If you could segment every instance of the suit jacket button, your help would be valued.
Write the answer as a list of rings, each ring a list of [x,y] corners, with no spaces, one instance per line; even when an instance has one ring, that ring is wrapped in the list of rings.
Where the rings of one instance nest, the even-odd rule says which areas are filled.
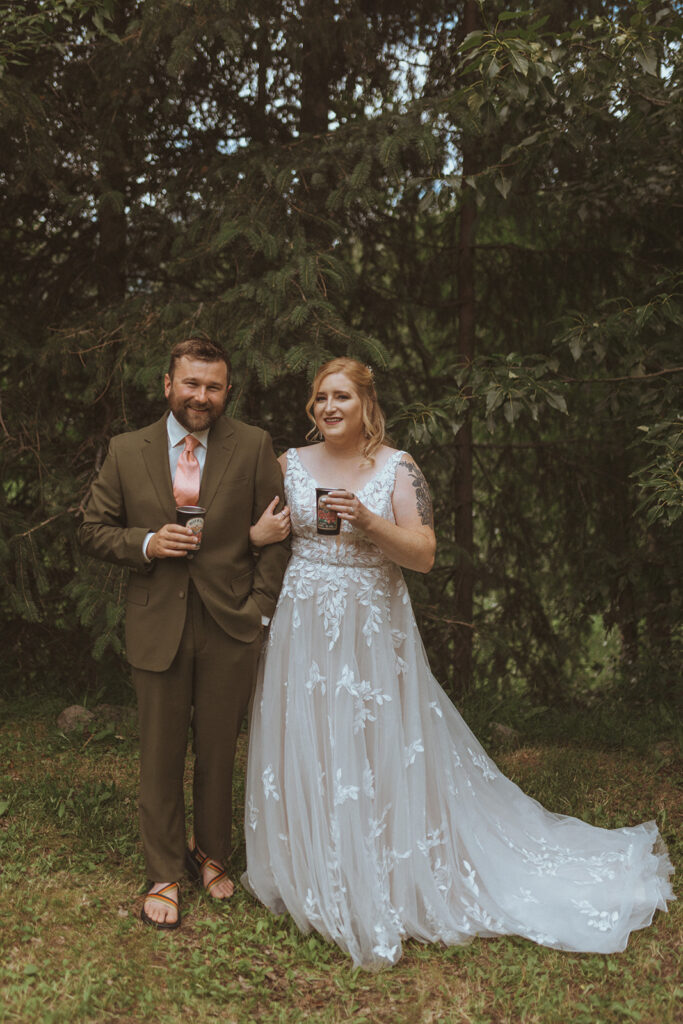
[[[182,599],[185,597],[185,592],[184,590],[180,590],[178,594],[179,598]]]

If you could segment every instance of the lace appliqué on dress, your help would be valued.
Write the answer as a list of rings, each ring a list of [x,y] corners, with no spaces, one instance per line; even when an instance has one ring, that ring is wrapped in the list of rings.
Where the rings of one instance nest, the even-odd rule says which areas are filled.
[[[354,963],[373,969],[396,962],[406,936],[451,944],[468,942],[478,935],[516,934],[558,949],[606,952],[624,949],[630,931],[649,924],[655,909],[671,898],[668,861],[653,823],[610,832],[545,810],[498,771],[431,674],[400,569],[360,532],[344,522],[337,538],[316,534],[315,483],[293,448],[289,450],[285,486],[292,522],[292,552],[259,674],[250,739],[246,796],[247,886],[278,914],[287,909],[303,932],[314,928],[349,953]],[[394,452],[358,495],[369,508],[393,523],[392,494],[402,452]]]

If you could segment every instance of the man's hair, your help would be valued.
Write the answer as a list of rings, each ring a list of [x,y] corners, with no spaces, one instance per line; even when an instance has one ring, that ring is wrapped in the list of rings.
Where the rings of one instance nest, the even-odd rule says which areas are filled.
[[[231,362],[226,352],[207,337],[194,336],[180,342],[171,349],[168,374],[171,379],[174,375],[175,365],[179,359],[186,357],[191,359],[212,362],[222,361],[226,364],[228,384],[231,377]]]

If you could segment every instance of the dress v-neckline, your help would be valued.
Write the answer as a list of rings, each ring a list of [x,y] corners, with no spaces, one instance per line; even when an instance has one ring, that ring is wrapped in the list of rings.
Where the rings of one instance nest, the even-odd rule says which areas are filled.
[[[369,485],[375,482],[381,475],[394,457],[402,455],[403,451],[397,450],[390,455],[380,469],[358,490],[352,492],[357,496],[363,493]],[[302,461],[296,448],[291,449],[295,454],[299,465],[314,485],[319,488],[323,487],[308,469]],[[332,488],[335,489],[343,490],[347,488]]]

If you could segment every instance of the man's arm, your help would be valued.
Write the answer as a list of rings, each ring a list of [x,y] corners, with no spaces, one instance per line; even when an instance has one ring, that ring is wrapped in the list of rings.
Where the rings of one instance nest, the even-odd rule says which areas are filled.
[[[82,522],[78,530],[79,541],[86,552],[94,557],[139,570],[149,569],[150,563],[145,560],[143,553],[143,543],[150,530],[146,527],[128,527],[126,519],[126,514],[116,449],[116,439],[111,440],[106,458],[98,475],[93,483]]]
[[[290,542],[287,538],[281,541],[270,544],[262,548],[255,567],[253,587],[251,593],[263,616],[270,617],[273,613],[290,553]],[[270,436],[264,432],[259,450],[255,481],[254,501],[252,511],[252,522],[256,522],[272,500],[274,495],[278,493],[284,505],[284,489],[282,473],[278,462],[275,457]]]

